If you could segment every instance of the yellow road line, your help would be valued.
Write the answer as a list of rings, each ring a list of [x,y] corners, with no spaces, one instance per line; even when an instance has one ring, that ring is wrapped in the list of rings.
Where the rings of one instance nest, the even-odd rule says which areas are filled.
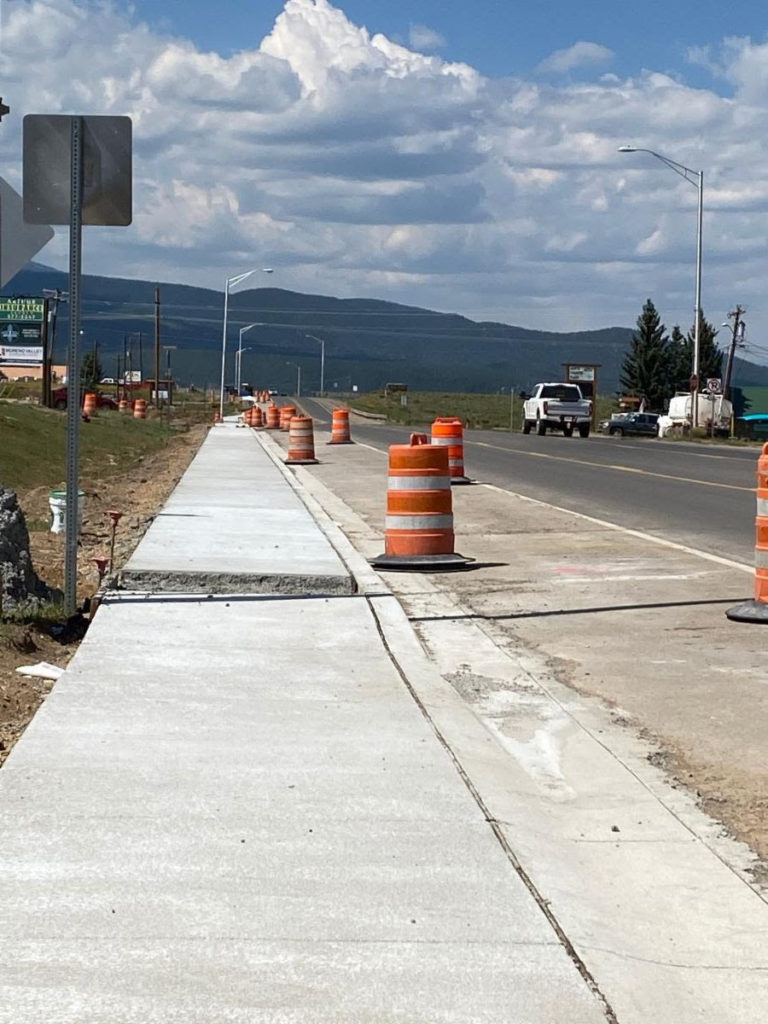
[[[624,466],[594,462],[582,459],[567,458],[550,454],[507,448],[489,443],[470,440],[469,444],[498,450],[506,453],[587,466],[595,468],[613,470],[618,472],[631,473],[644,476],[694,484],[703,486],[749,492],[754,493],[756,488],[695,479],[660,473]]]

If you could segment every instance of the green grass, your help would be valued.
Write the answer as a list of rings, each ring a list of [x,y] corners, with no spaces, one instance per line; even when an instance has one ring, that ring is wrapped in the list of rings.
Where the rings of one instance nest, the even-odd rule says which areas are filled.
[[[59,486],[66,477],[66,414],[36,406],[0,400],[0,485],[15,490],[46,486],[52,488]],[[174,429],[165,417],[140,421],[131,416],[110,411],[102,411],[93,417],[89,423],[80,422],[80,476],[111,475],[136,464],[141,456],[164,447],[171,436],[178,432],[178,425]]]
[[[350,401],[350,406],[361,411],[384,415],[391,421],[407,425],[422,425],[430,423],[438,416],[458,416],[468,429],[510,429],[510,423],[514,430],[521,430],[522,400],[516,395],[512,404],[509,394],[476,394],[421,392],[408,392],[406,406],[401,405],[401,394],[386,397],[380,393],[372,393],[356,396]],[[617,402],[609,397],[597,396],[597,419],[606,418],[617,409]]]

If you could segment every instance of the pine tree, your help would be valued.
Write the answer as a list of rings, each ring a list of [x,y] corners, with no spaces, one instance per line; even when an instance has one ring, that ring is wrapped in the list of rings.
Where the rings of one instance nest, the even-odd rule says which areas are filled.
[[[97,389],[102,376],[102,368],[96,352],[84,354],[81,364],[81,386],[84,391],[93,391]]]
[[[677,392],[688,392],[693,361],[693,344],[691,339],[683,335],[679,325],[675,325],[670,336],[668,347],[668,398],[672,397]]]
[[[717,332],[714,327],[702,314],[700,323],[699,352],[699,390],[705,389],[707,379],[717,378],[722,379],[722,365],[724,354],[722,350],[717,346],[716,341]],[[692,367],[692,359],[694,336],[694,328],[692,327],[687,336],[687,342],[690,347]]]
[[[625,356],[620,377],[620,383],[626,394],[636,396],[644,400],[647,409],[661,411],[669,390],[668,375],[668,340],[665,327],[660,321],[660,317],[650,297],[644,305],[641,315],[637,318],[637,329],[633,336],[630,349]]]

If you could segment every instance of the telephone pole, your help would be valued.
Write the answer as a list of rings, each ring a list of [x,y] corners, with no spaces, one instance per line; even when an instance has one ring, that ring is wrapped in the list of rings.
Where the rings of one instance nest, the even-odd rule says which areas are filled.
[[[728,353],[725,376],[723,387],[723,394],[727,400],[731,401],[731,383],[736,346],[742,347],[744,343],[745,324],[742,318],[745,311],[738,303],[735,309],[727,314],[729,320],[733,318],[732,336]]]
[[[160,288],[156,286],[155,293],[155,345],[154,362],[155,366],[154,370],[155,386],[155,404],[158,409],[161,403],[160,398],[160,360],[161,346],[160,323]]]

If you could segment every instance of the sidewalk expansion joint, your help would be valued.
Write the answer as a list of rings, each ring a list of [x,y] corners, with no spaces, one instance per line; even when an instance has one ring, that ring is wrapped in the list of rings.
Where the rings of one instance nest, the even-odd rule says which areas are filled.
[[[374,602],[368,601],[380,639],[397,673],[434,734],[450,759],[463,782],[491,829],[506,858],[536,903],[587,986],[599,1004],[608,1024],[620,1024],[617,1016],[588,967],[579,954],[551,908],[550,903],[539,890],[513,850],[502,829],[491,814],[488,807],[444,735],[435,722],[407,676],[390,644],[376,612]]]

